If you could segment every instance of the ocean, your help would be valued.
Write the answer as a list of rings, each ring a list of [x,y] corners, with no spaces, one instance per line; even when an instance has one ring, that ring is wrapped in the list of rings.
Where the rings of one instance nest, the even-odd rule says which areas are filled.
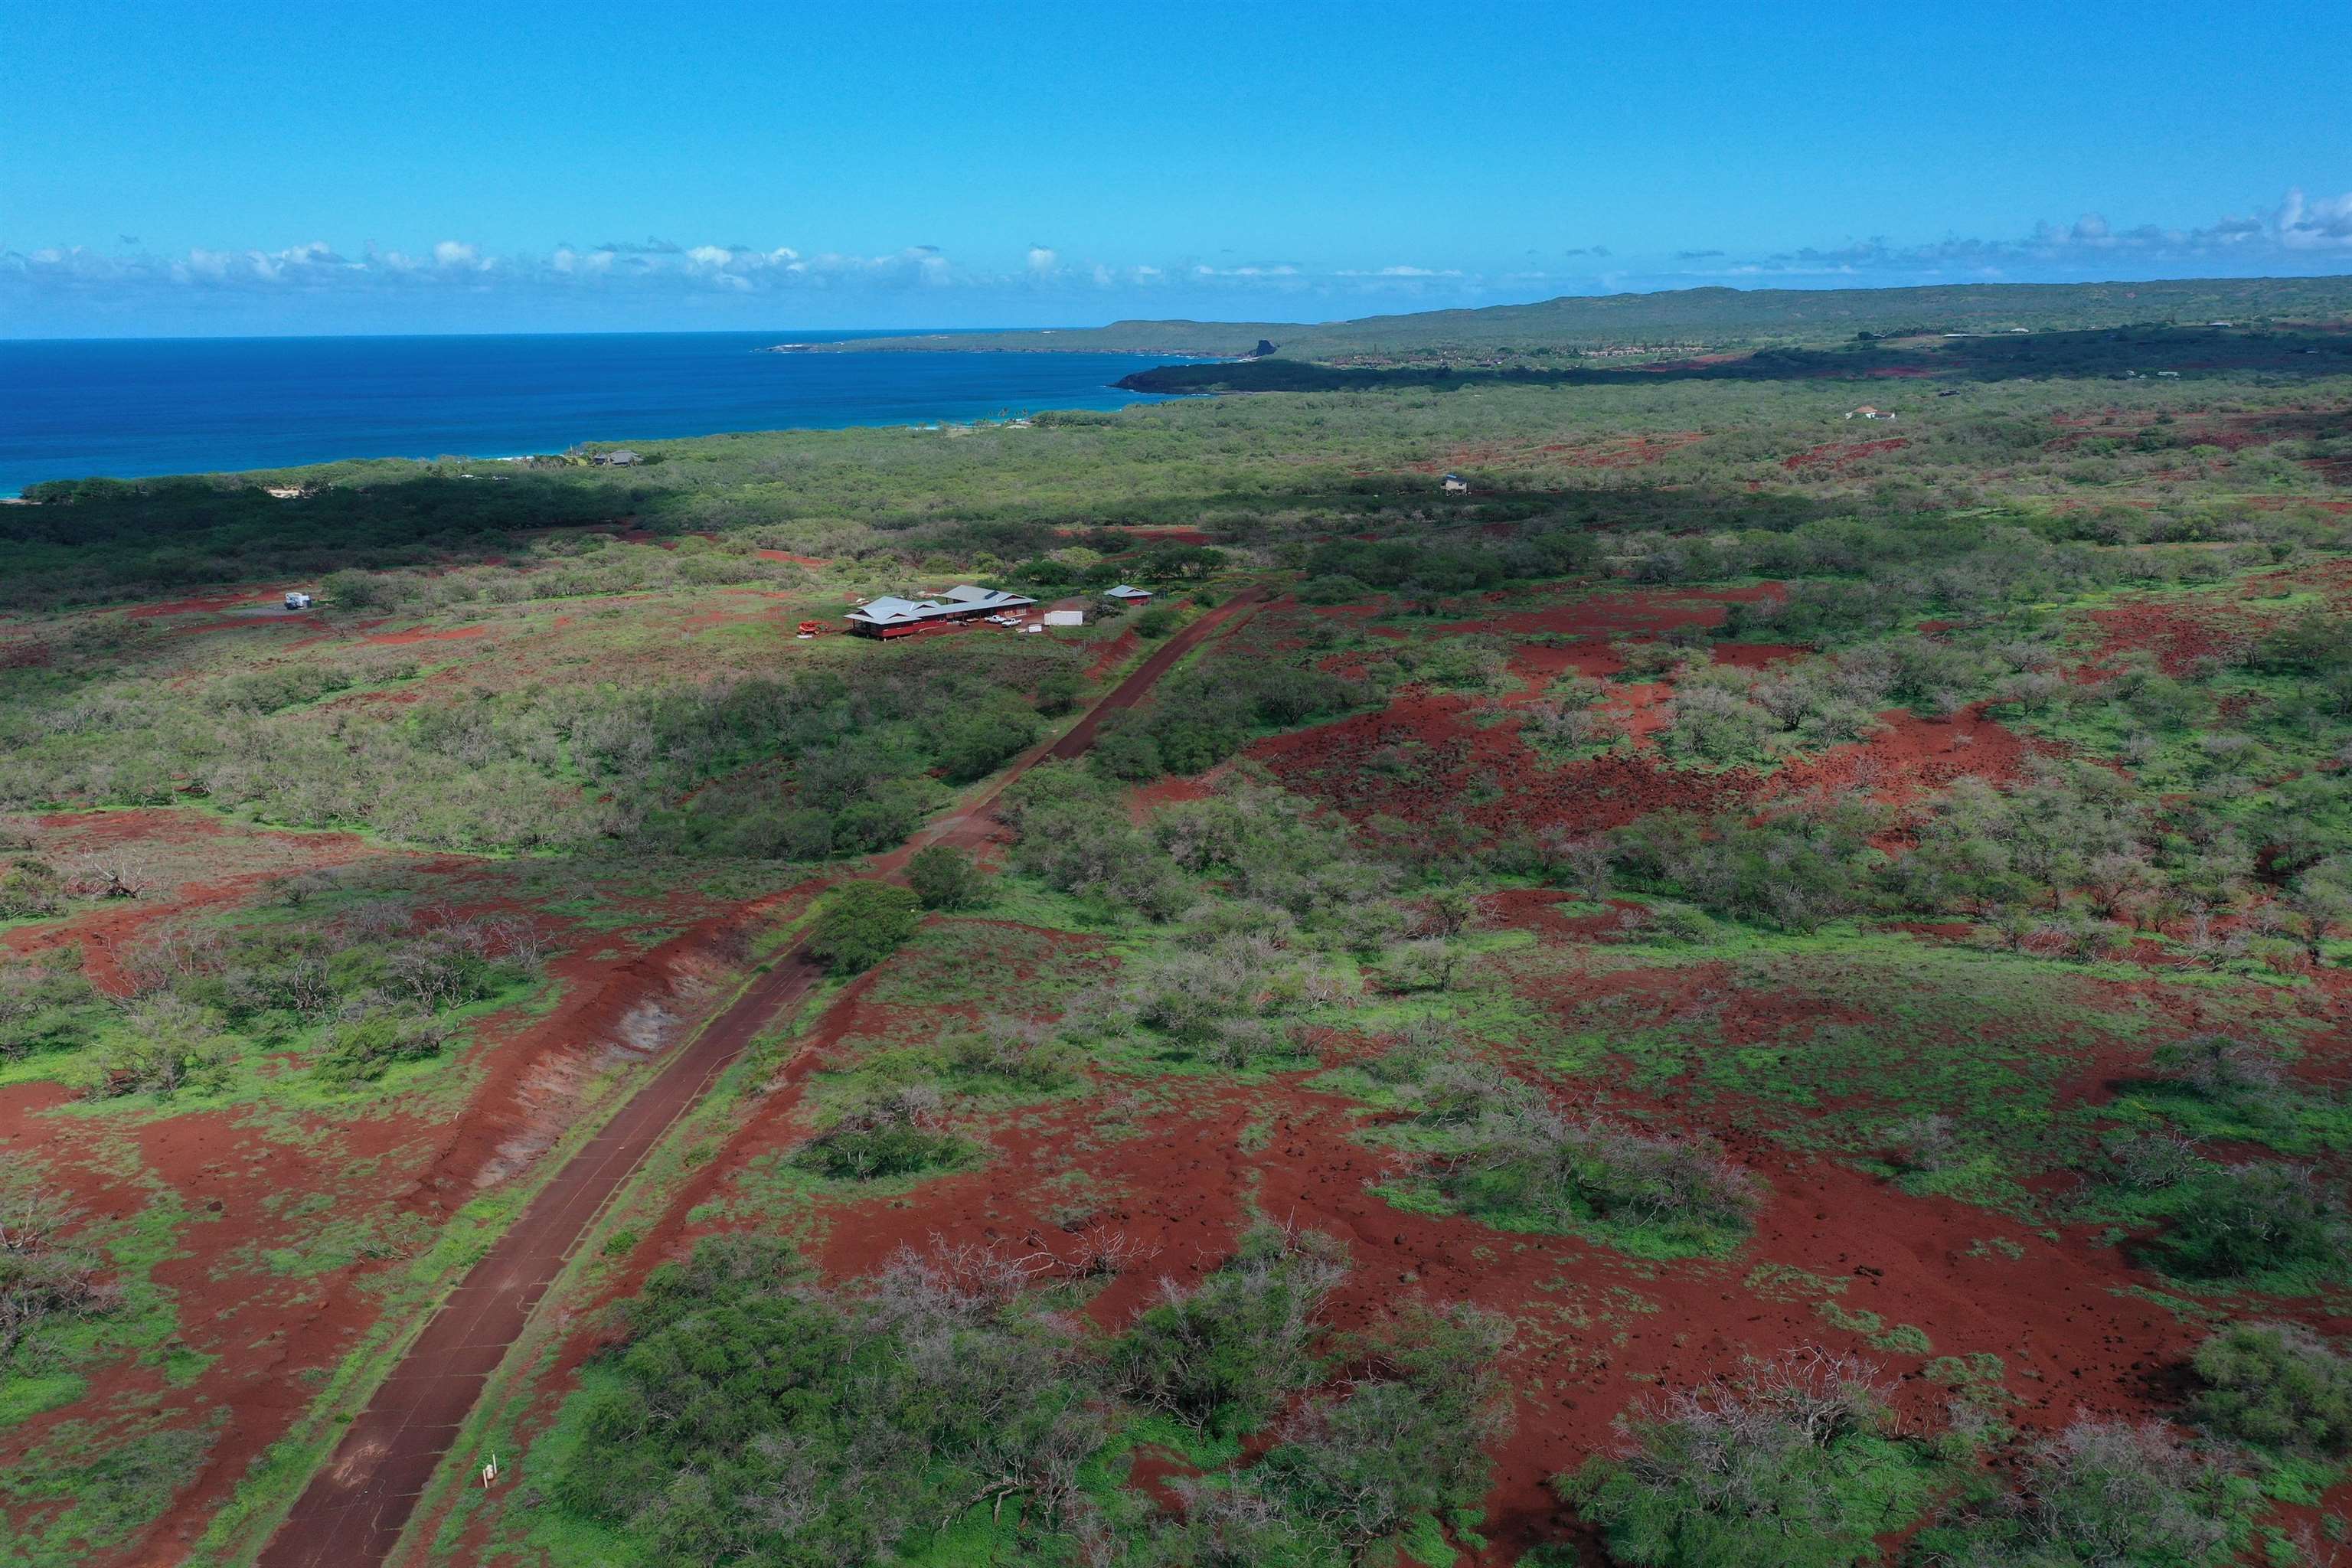
[[[777,342],[835,341],[875,333],[777,331],[761,332],[152,340],[0,341],[0,496],[44,479],[215,472],[375,457],[495,457],[562,450],[580,441],[637,441],[736,431],[969,420],[1049,409],[1115,407],[1156,398],[1115,389],[1110,383],[1165,358],[1096,353],[949,353],[781,354],[758,352]]]

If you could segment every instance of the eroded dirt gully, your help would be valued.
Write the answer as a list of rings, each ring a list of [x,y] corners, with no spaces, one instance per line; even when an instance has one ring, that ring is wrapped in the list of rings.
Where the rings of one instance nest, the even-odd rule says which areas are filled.
[[[390,1554],[421,1495],[490,1376],[593,1220],[669,1127],[698,1101],[756,1036],[798,1003],[820,978],[818,970],[798,944],[784,953],[677,1053],[560,1168],[436,1311],[302,1494],[259,1558],[265,1568],[382,1563]],[[914,849],[930,842],[978,847],[992,833],[991,807],[1006,784],[1039,762],[1083,754],[1109,714],[1133,705],[1181,658],[1215,632],[1255,612],[1264,594],[1250,588],[1199,617],[1166,642],[1064,734],[1033,748],[999,776],[997,783],[897,852],[868,864],[871,875],[898,876]],[[506,1173],[516,1163],[511,1119],[493,1112],[466,1120],[457,1168],[469,1168],[477,1184]],[[525,1062],[511,1072],[507,1099],[520,1095]]]

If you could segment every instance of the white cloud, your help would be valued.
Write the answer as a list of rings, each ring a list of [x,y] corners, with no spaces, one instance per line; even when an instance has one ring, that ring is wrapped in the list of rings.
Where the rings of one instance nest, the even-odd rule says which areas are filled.
[[[2352,251],[2352,192],[2308,204],[2301,189],[2292,189],[2272,216],[2272,228],[2283,247],[2292,249],[2323,249]]]
[[[2188,228],[2120,225],[2096,211],[2004,241],[1951,237],[1919,245],[1876,238],[1772,254],[1709,247],[1634,260],[1617,255],[1599,277],[1560,268],[1547,256],[1609,258],[1603,247],[1514,256],[1494,269],[1401,262],[1354,267],[1235,259],[1230,251],[1145,260],[1082,257],[1037,242],[975,264],[923,243],[876,253],[649,238],[505,253],[451,237],[412,251],[369,244],[349,255],[317,238],[278,248],[194,247],[176,254],[57,246],[0,250],[0,310],[27,321],[75,320],[112,322],[184,319],[249,322],[327,319],[331,310],[383,321],[433,317],[427,296],[480,300],[480,310],[593,321],[730,301],[779,321],[803,307],[751,301],[833,295],[835,314],[876,321],[893,314],[884,300],[929,291],[941,299],[897,308],[903,320],[1002,320],[1066,296],[1078,314],[1127,290],[1135,308],[1207,313],[1285,310],[1302,320],[1343,315],[1358,300],[1483,305],[1570,289],[1675,288],[1706,280],[1786,286],[2343,270],[2352,260],[2352,193],[2315,197],[2295,188],[2272,205]]]

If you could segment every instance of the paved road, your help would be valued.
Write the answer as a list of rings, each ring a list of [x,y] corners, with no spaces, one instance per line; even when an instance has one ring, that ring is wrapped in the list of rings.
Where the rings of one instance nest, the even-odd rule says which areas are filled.
[[[260,1568],[376,1568],[387,1560],[419,1497],[446,1457],[490,1377],[601,1211],[672,1124],[698,1103],[755,1036],[807,993],[822,972],[795,946],[694,1037],[593,1139],[564,1163],[438,1309],[299,1500],[259,1558]],[[1184,654],[1219,628],[1255,611],[1263,595],[1251,589],[1197,620],[1162,646],[1063,736],[1019,758],[996,787],[926,836],[927,841],[975,842],[986,837],[989,807],[1010,780],[1042,760],[1078,756],[1091,744],[1104,716],[1133,704]]]

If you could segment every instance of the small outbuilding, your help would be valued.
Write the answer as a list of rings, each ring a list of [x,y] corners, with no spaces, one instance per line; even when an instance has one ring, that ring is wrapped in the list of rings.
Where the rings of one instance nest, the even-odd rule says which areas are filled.
[[[1042,618],[1043,624],[1047,626],[1070,627],[1082,626],[1085,623],[1084,611],[1076,609],[1052,609],[1045,612]]]
[[[307,611],[313,607],[314,600],[310,594],[296,591],[291,591],[285,594],[283,598],[284,607],[289,611]]]
[[[1470,488],[1469,482],[1466,479],[1455,472],[1447,472],[1441,477],[1442,489],[1446,493],[1467,493]]]
[[[631,449],[622,449],[597,455],[595,460],[599,465],[618,467],[637,466],[641,461],[640,455]]]
[[[1122,584],[1105,590],[1104,597],[1129,605],[1139,605],[1149,603],[1153,595],[1150,590]]]

